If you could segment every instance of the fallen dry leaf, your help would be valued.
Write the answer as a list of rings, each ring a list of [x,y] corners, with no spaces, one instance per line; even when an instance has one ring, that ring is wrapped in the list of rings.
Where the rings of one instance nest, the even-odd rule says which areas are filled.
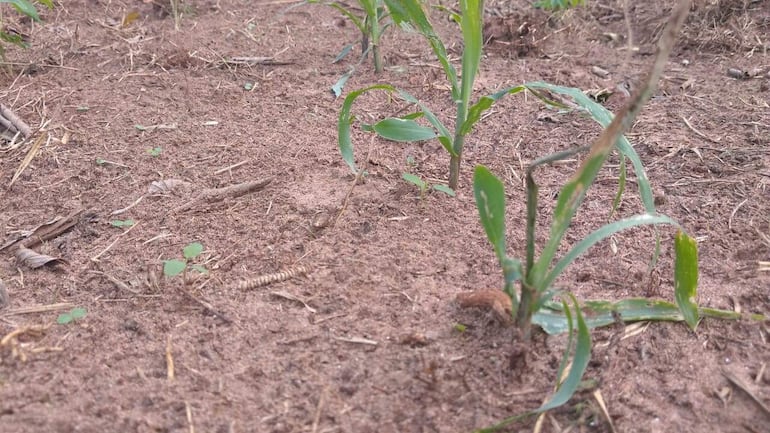
[[[62,259],[38,253],[20,244],[16,252],[16,258],[19,263],[33,269],[36,269],[46,265],[66,264],[66,261]]]

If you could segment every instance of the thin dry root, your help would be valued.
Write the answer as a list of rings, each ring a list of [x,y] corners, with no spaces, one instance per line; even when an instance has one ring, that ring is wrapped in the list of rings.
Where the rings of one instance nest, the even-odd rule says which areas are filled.
[[[262,275],[256,278],[242,281],[236,284],[233,288],[240,291],[250,290],[278,282],[282,282],[298,276],[306,275],[310,270],[304,266],[299,266],[285,271]]]

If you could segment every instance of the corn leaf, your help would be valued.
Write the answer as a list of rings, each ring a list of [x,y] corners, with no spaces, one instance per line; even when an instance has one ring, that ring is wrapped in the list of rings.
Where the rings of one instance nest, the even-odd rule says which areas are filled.
[[[556,392],[551,399],[538,408],[524,413],[506,418],[494,426],[477,430],[473,433],[493,433],[512,423],[537,414],[559,407],[568,401],[576,391],[589,362],[591,353],[591,342],[590,331],[574,296],[568,295],[573,299],[577,326],[577,339],[574,345],[575,351],[569,372],[566,378],[558,387]],[[568,346],[559,368],[559,378],[567,364],[567,358],[573,345],[574,338],[572,322],[572,316],[565,302],[563,306],[565,320],[571,325],[566,327],[566,331],[570,332]]]
[[[624,322],[653,321],[670,321],[675,322],[686,321],[680,308],[673,302],[643,298],[629,298],[617,302],[603,301],[587,301],[583,303],[582,309],[587,324],[591,329],[616,323],[615,314]],[[564,333],[570,329],[566,315],[560,303],[550,301],[533,315],[533,323],[540,327],[551,336]],[[768,318],[760,314],[754,314],[738,313],[733,311],[702,307],[697,309],[698,317],[707,317],[725,320],[738,320],[767,321]]]
[[[675,240],[675,250],[676,254],[675,265],[675,296],[676,302],[686,322],[691,329],[695,330],[699,321],[698,312],[698,307],[694,299],[696,295],[698,280],[698,251],[696,241],[683,232],[679,231],[676,235]]]
[[[502,90],[493,94],[481,97],[478,101],[469,108],[467,117],[460,127],[459,132],[460,135],[466,135],[471,132],[472,128],[480,119],[483,113],[490,108],[493,104],[506,95],[519,93],[527,88],[523,86],[514,86]]]
[[[397,93],[406,101],[418,105],[422,111],[422,113],[428,121],[438,132],[437,138],[448,153],[452,156],[456,156],[456,155],[453,149],[451,135],[450,131],[446,127],[432,112],[428,107],[413,96],[407,92],[399,89]]]
[[[23,14],[31,18],[35,21],[40,21],[40,18],[36,9],[32,3],[26,0],[0,0],[0,3],[10,3],[14,9]],[[43,3],[47,5],[47,6],[52,7],[52,4],[48,3]]]
[[[443,68],[451,86],[453,100],[458,100],[460,96],[456,69],[450,62],[446,49],[442,41],[436,34],[423,9],[422,3],[418,0],[385,0],[387,7],[394,22],[401,27],[406,29],[413,27],[426,38],[428,42],[438,59]]]
[[[483,0],[460,0],[461,15],[461,26],[464,46],[463,51],[461,85],[459,100],[455,99],[462,107],[468,107],[473,90],[473,86],[482,54],[483,35],[482,37],[483,15]],[[467,120],[465,118],[456,120],[461,125]],[[463,150],[455,148],[455,152],[459,153]]]
[[[587,112],[591,118],[605,128],[612,122],[613,114],[602,105],[593,100],[579,89],[554,85],[542,82],[531,82],[524,85],[528,90],[543,89],[556,93],[570,97],[576,105]],[[650,213],[655,213],[654,201],[651,187],[645,171],[640,157],[625,136],[620,135],[616,141],[616,145],[620,153],[630,160],[637,178],[640,196],[647,212]],[[547,103],[552,102],[541,98]],[[564,107],[562,104],[557,106]]]
[[[605,225],[596,230],[584,238],[577,244],[563,257],[559,260],[553,268],[548,273],[543,283],[545,287],[550,287],[558,276],[564,271],[569,264],[595,244],[608,237],[623,230],[640,225],[669,224],[679,226],[676,221],[664,215],[659,215],[641,214]]]
[[[422,126],[413,120],[396,118],[387,118],[374,124],[373,128],[375,132],[384,138],[392,141],[403,142],[422,141],[431,139],[437,137],[432,127]]]
[[[357,173],[355,162],[354,152],[351,137],[351,127],[353,119],[351,114],[352,106],[356,99],[363,94],[372,90],[385,90],[391,92],[395,90],[393,86],[382,84],[370,86],[365,88],[350,92],[346,97],[341,108],[338,120],[338,146],[343,159],[353,172]]]
[[[495,176],[484,166],[477,166],[475,170],[473,180],[474,192],[477,208],[479,212],[481,223],[489,240],[493,247],[500,263],[503,264],[506,254],[505,225],[505,200],[504,187],[501,181]]]
[[[585,321],[577,300],[573,295],[570,295],[573,303],[577,324],[577,340],[575,346],[575,351],[570,370],[565,380],[559,387],[557,391],[550,400],[534,411],[536,413],[541,413],[560,406],[567,402],[576,391],[589,362],[591,354],[591,338],[589,329]]]

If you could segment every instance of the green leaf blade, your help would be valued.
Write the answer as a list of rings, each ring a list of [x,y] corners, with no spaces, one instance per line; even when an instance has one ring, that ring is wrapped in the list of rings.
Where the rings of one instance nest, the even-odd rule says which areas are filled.
[[[409,173],[402,173],[402,179],[418,187],[422,191],[427,188],[427,183],[423,179],[416,175]]]
[[[202,244],[198,242],[194,242],[185,246],[183,250],[183,255],[185,259],[190,260],[198,256],[204,249]]]
[[[489,171],[486,167],[480,165],[475,168],[473,180],[474,195],[481,222],[488,239],[492,245],[499,260],[502,266],[506,257],[505,222],[505,200],[504,187],[501,181]]]
[[[544,287],[550,287],[558,276],[565,270],[568,265],[574,261],[577,257],[602,240],[607,238],[623,230],[641,225],[664,224],[679,226],[677,222],[669,217],[664,215],[659,215],[641,214],[608,224],[601,227],[588,235],[579,242],[563,257],[554,266],[548,273],[542,283]]]
[[[409,142],[429,140],[437,137],[433,128],[420,125],[416,121],[409,119],[391,118],[387,118],[374,124],[373,129],[380,136],[388,140],[399,142]]]
[[[379,89],[391,92],[395,91],[395,87],[385,84],[379,84],[360,89],[349,93],[344,100],[338,119],[338,147],[344,161],[350,168],[353,173],[357,173],[357,169],[355,163],[354,151],[351,136],[351,127],[353,120],[351,113],[353,104],[358,97],[370,91]]]
[[[175,259],[171,259],[173,260],[168,260],[164,261],[163,272],[166,277],[173,277],[178,275],[182,273],[186,267],[186,263],[187,262]]]
[[[699,321],[698,306],[694,299],[697,293],[698,277],[698,251],[696,241],[680,230],[676,235],[675,240],[675,250],[676,254],[675,263],[675,298],[678,306],[686,322],[691,329],[695,330]]]
[[[9,3],[19,12],[29,17],[35,21],[41,21],[36,9],[32,3],[26,0],[0,0],[0,3]]]
[[[575,314],[577,321],[577,340],[575,346],[575,351],[569,372],[565,380],[561,384],[556,392],[549,401],[545,403],[534,412],[541,413],[556,408],[566,403],[570,399],[577,389],[590,360],[591,350],[591,338],[589,329],[586,323],[577,300],[573,295],[570,295],[573,302]]]

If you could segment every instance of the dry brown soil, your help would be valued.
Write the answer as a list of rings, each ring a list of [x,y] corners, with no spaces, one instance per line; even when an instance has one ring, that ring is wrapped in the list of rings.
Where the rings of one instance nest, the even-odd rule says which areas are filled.
[[[288,1],[188,0],[177,31],[165,1],[69,0],[44,13],[41,25],[21,20],[3,4],[7,23],[28,36],[30,50],[8,49],[9,68],[1,75],[0,100],[36,129],[42,124],[49,135],[13,185],[8,184],[40,133],[18,147],[3,142],[0,157],[0,244],[56,217],[75,214],[73,228],[36,249],[67,262],[33,269],[18,263],[11,248],[1,251],[0,276],[10,297],[0,319],[0,432],[468,432],[537,406],[549,395],[567,337],[536,333],[527,366],[510,368],[514,330],[499,325],[486,310],[459,308],[455,295],[502,284],[499,268],[478,221],[471,186],[472,167],[484,163],[505,180],[508,197],[508,240],[511,254],[523,256],[523,167],[538,156],[592,142],[599,128],[585,116],[548,111],[530,96],[514,95],[493,108],[469,138],[456,199],[434,192],[423,197],[400,177],[407,170],[435,183],[445,182],[449,158],[437,143],[394,144],[355,132],[357,163],[367,166],[368,176],[357,186],[336,145],[336,120],[342,103],[328,89],[354,62],[330,63],[344,44],[357,38],[356,29],[327,7],[306,6],[283,13]],[[770,259],[770,67],[770,1],[697,1],[660,87],[629,135],[648,169],[660,211],[676,218],[700,243],[701,274],[698,301],[702,306],[770,314],[770,273],[758,267]],[[770,414],[725,377],[732,374],[764,405],[770,404],[770,339],[766,323],[704,320],[694,333],[681,323],[654,323],[624,340],[622,325],[597,330],[585,388],[543,420],[542,431],[695,432],[769,432]],[[653,58],[654,44],[671,7],[665,1],[631,2],[629,15],[635,50],[629,50],[622,1],[588,0],[589,6],[555,16],[532,10],[525,1],[489,2],[489,44],[476,88],[479,95],[522,82],[539,80],[586,89],[614,91],[605,105],[616,111],[626,98],[617,85],[634,87]],[[651,229],[631,230],[600,244],[575,263],[558,284],[583,299],[620,299],[639,295],[672,299],[672,228],[663,227],[662,260],[651,274],[646,267],[655,241]],[[423,39],[391,30],[382,41],[388,69],[378,77],[367,60],[347,83],[346,91],[379,82],[393,82],[427,102],[447,122],[454,112],[441,71]],[[573,243],[605,221],[617,184],[617,159],[608,163],[566,239]],[[540,171],[542,228],[548,221],[557,189],[579,164],[579,158]],[[196,240],[206,248],[196,260],[209,274],[165,279],[160,272],[163,260],[181,257],[183,247]],[[381,93],[362,98],[354,109],[361,121],[408,112],[408,106]],[[220,201],[190,201],[204,190],[269,178],[273,181],[264,188]],[[452,23],[436,10],[432,18],[454,58],[460,57],[460,38]],[[66,326],[54,323],[62,310],[38,308],[60,303],[87,309],[87,316]],[[301,267],[307,274],[251,289],[238,283]],[[619,213],[625,217],[642,211],[632,180]],[[152,183],[172,179],[188,182],[163,193],[147,193]],[[236,64],[232,57],[272,57],[275,64]],[[533,431],[535,418],[511,426],[508,431]],[[601,413],[595,392],[603,396],[612,426]],[[110,225],[117,219],[136,221],[130,230]],[[751,76],[727,76],[731,67]],[[594,65],[608,72],[605,77],[592,73]]]

